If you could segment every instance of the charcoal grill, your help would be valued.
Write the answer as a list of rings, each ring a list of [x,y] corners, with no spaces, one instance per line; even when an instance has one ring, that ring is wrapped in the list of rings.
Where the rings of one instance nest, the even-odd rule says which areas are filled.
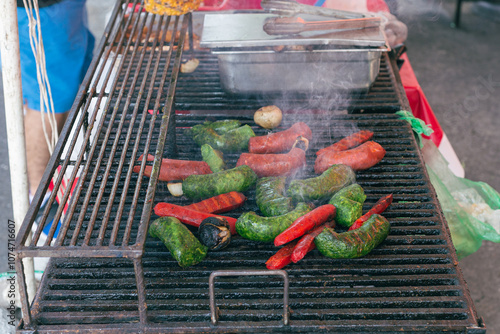
[[[165,184],[157,181],[160,157],[201,160],[200,149],[185,135],[185,129],[204,121],[234,118],[252,126],[258,136],[265,133],[252,122],[253,111],[265,104],[276,102],[276,96],[244,98],[225,95],[217,82],[217,60],[206,51],[195,52],[202,64],[193,74],[179,74],[181,58],[193,56],[192,50],[182,51],[191,16],[163,17],[147,14],[126,16],[124,9],[130,3],[122,0],[115,8],[96,56],[82,86],[35,198],[18,236],[16,268],[20,276],[23,317],[18,333],[50,333],[281,332],[321,332],[330,331],[394,333],[403,331],[418,332],[485,333],[485,326],[477,315],[459,267],[448,229],[427,174],[410,126],[391,112],[408,107],[394,63],[387,53],[383,56],[382,71],[372,90],[365,95],[353,96],[328,109],[303,96],[288,99],[283,129],[299,119],[308,123],[315,133],[308,155],[309,164],[300,177],[313,177],[314,151],[360,129],[375,131],[374,139],[386,148],[388,154],[377,166],[356,174],[367,195],[365,211],[382,196],[393,192],[395,200],[385,214],[393,227],[387,240],[366,257],[349,260],[331,260],[313,251],[301,262],[286,267],[286,275],[261,277],[253,272],[265,269],[264,263],[277,250],[271,245],[235,238],[229,247],[219,252],[213,252],[198,266],[182,269],[157,239],[147,237],[148,222],[156,217],[150,212],[154,203],[164,201],[184,205],[187,199],[170,197]],[[28,305],[22,263],[23,257],[51,257],[33,303]],[[56,190],[62,187],[64,174],[68,185],[76,184],[72,197],[60,195],[55,221],[64,216],[57,238],[54,223],[45,242],[40,237],[42,229],[49,224],[49,211],[58,194],[54,190],[46,207],[40,208],[52,178]],[[244,206],[228,214],[235,217],[245,211],[257,211],[254,190],[250,190]],[[141,161],[141,173],[132,173],[132,167],[143,153],[155,154],[154,162]],[[167,30],[180,31],[180,37],[167,43],[162,37]],[[211,314],[209,296],[211,288],[219,311]],[[143,177],[145,164],[153,164],[152,178]],[[229,166],[235,166],[238,154],[225,154]],[[208,284],[211,273],[218,277]],[[289,321],[284,320],[284,310],[288,311]],[[33,228],[33,241],[27,237]],[[41,219],[34,223],[40,211]],[[142,3],[130,2],[133,7]]]

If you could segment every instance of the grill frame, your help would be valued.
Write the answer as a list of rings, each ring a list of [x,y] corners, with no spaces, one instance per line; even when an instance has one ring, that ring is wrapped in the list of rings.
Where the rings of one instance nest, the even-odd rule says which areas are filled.
[[[74,246],[44,246],[24,245],[28,237],[28,232],[32,227],[37,213],[40,209],[42,196],[47,190],[51,178],[55,173],[58,165],[66,163],[65,167],[80,164],[76,161],[61,159],[63,150],[69,142],[70,132],[77,120],[78,111],[83,105],[85,110],[90,109],[90,99],[97,94],[99,99],[108,96],[109,101],[119,107],[123,101],[119,94],[114,101],[114,94],[109,94],[102,90],[98,92],[92,82],[93,76],[100,68],[97,59],[113,47],[128,46],[132,39],[133,33],[127,43],[115,42],[119,36],[113,28],[113,24],[120,24],[127,22],[126,25],[133,27],[134,23],[133,18],[127,21],[121,8],[120,4],[129,4],[126,0],[116,5],[112,15],[111,22],[108,26],[105,35],[109,37],[102,41],[99,49],[100,53],[95,58],[87,75],[70,114],[70,118],[65,126],[61,135],[63,139],[59,142],[42,181],[43,190],[39,190],[24,222],[17,241],[17,253],[16,268],[21,278],[21,287],[20,291],[23,301],[23,311],[24,317],[19,329],[19,333],[31,333],[35,331],[42,333],[101,332],[106,333],[145,332],[152,333],[169,331],[176,332],[203,332],[207,331],[220,332],[247,332],[251,331],[260,332],[283,332],[320,331],[329,330],[354,332],[375,331],[384,333],[395,332],[402,330],[427,332],[431,329],[437,331],[448,331],[460,333],[485,333],[485,328],[476,314],[465,282],[460,272],[457,259],[454,253],[448,229],[423,164],[423,160],[411,131],[409,125],[402,121],[397,121],[394,115],[379,115],[371,114],[383,110],[390,112],[401,109],[407,109],[408,103],[405,96],[399,76],[395,68],[395,61],[386,54],[384,56],[387,66],[388,76],[394,93],[397,97],[397,106],[357,107],[350,108],[347,104],[341,108],[354,115],[336,115],[331,117],[335,119],[346,119],[356,123],[368,119],[375,119],[374,123],[384,123],[384,118],[388,118],[391,123],[398,123],[403,135],[413,149],[413,158],[403,158],[398,162],[403,163],[413,160],[418,160],[420,172],[422,180],[422,185],[415,187],[415,193],[409,198],[418,198],[424,189],[428,189],[430,198],[435,211],[438,228],[428,229],[419,225],[418,217],[406,228],[416,235],[405,240],[408,254],[391,257],[383,254],[388,250],[376,249],[371,257],[355,260],[363,265],[363,263],[372,265],[365,265],[368,274],[363,274],[358,270],[351,269],[355,274],[350,274],[348,269],[338,269],[339,273],[329,273],[321,267],[306,270],[302,268],[286,268],[292,275],[291,281],[293,285],[298,278],[298,288],[292,286],[291,296],[303,294],[311,296],[313,305],[318,292],[310,292],[306,289],[302,292],[302,287],[312,283],[302,278],[302,276],[312,276],[318,280],[322,277],[333,277],[334,281],[326,281],[326,284],[332,284],[336,287],[335,280],[340,280],[340,287],[349,285],[343,277],[351,275],[360,286],[364,285],[368,292],[377,295],[377,288],[370,274],[377,274],[373,277],[382,277],[382,283],[378,282],[383,291],[383,284],[403,284],[396,278],[392,278],[390,273],[395,274],[400,270],[397,263],[406,260],[418,264],[422,269],[405,268],[407,275],[401,275],[407,278],[406,282],[412,282],[418,284],[419,279],[412,279],[413,275],[417,275],[421,272],[429,271],[429,282],[441,282],[441,288],[448,282],[460,287],[455,292],[461,295],[460,301],[466,306],[459,313],[467,314],[467,320],[459,325],[450,321],[437,321],[429,327],[429,320],[420,320],[411,325],[406,324],[401,325],[401,320],[381,320],[379,324],[371,325],[364,324],[360,319],[361,311],[358,315],[347,312],[347,316],[355,316],[350,320],[343,320],[343,324],[328,324],[321,320],[304,320],[298,321],[292,317],[290,326],[282,326],[280,310],[277,317],[273,314],[268,315],[271,320],[266,323],[259,321],[231,322],[230,324],[224,319],[214,328],[209,321],[198,321],[186,328],[186,322],[157,322],[153,320],[163,317],[155,307],[164,307],[151,299],[151,292],[147,293],[153,279],[163,271],[155,272],[154,267],[158,264],[151,260],[149,252],[144,253],[144,248],[153,247],[154,251],[153,257],[169,258],[166,251],[157,249],[163,247],[159,242],[146,239],[145,229],[151,216],[151,207],[153,203],[157,202],[165,191],[164,185],[157,184],[157,179],[160,159],[164,154],[164,143],[181,138],[180,129],[196,124],[205,118],[215,119],[229,116],[238,118],[247,123],[251,123],[251,115],[256,106],[263,102],[259,99],[255,99],[244,108],[239,108],[236,114],[233,106],[215,105],[204,102],[201,108],[181,102],[185,95],[185,83],[190,81],[191,75],[184,75],[177,78],[184,41],[182,37],[178,41],[173,67],[169,72],[168,68],[163,74],[161,81],[170,80],[165,104],[161,107],[158,101],[163,94],[159,93],[152,110],[161,110],[164,115],[161,121],[160,130],[147,136],[148,140],[157,135],[160,139],[154,151],[156,152],[153,164],[156,171],[148,182],[146,197],[138,226],[125,229],[133,235],[137,232],[135,244],[129,244],[116,247],[107,245],[95,246],[78,245]],[[128,317],[119,311],[112,313],[117,318],[111,323],[85,323],[89,319],[99,322],[103,319],[98,315],[87,317],[83,315],[84,323],[75,323],[77,316],[70,311],[60,311],[74,307],[86,307],[87,301],[83,300],[82,305],[69,303],[65,305],[47,306],[47,298],[56,298],[57,294],[53,294],[52,287],[60,285],[69,287],[62,292],[70,298],[80,298],[72,292],[71,281],[86,279],[87,275],[95,275],[96,279],[106,274],[103,270],[106,266],[106,261],[103,257],[113,258],[113,262],[116,266],[110,275],[111,281],[98,283],[104,286],[121,286],[123,279],[128,287],[123,293],[130,298],[136,299],[132,306],[121,305],[122,309],[128,310],[134,314],[131,321],[120,324],[119,319]],[[42,279],[41,286],[38,290],[31,309],[27,303],[26,290],[23,271],[22,258],[27,257],[43,257],[45,256],[52,257]],[[374,167],[375,174],[380,176],[380,180],[374,179],[367,183],[367,190],[377,187],[385,178],[395,177],[388,167],[389,172],[382,172],[378,174],[378,167]],[[382,275],[376,269],[377,257],[386,258],[390,262],[396,263],[393,268],[385,269],[387,276]],[[427,265],[419,262],[413,246],[420,244],[418,250],[429,256],[436,263]],[[269,256],[275,251],[269,246],[262,246],[250,243],[245,247],[264,247],[264,253],[259,256]],[[181,36],[188,28],[189,14],[178,20],[175,26],[182,20]],[[209,265],[208,269],[194,269],[194,271],[187,271],[187,275],[193,274],[198,275],[213,272]],[[105,291],[97,288],[95,292],[88,295],[90,300],[97,300],[101,294],[105,298]],[[51,317],[60,321],[68,321],[72,324],[65,325],[59,322],[56,326],[46,325],[44,321],[50,321]],[[426,204],[418,205],[407,204],[408,208],[421,212],[426,212]],[[124,80],[121,85],[117,80],[114,84],[113,91],[126,92]],[[179,271],[171,260],[163,260],[159,262],[174,266],[164,272],[166,273]],[[304,260],[306,264],[310,262],[323,264],[329,260],[321,259],[318,254],[311,260]],[[166,138],[172,131],[173,117],[178,127],[176,135]],[[371,203],[367,202],[364,209],[375,201],[375,197],[380,194],[368,192]],[[140,102],[141,91],[136,96],[128,94],[126,98],[130,101],[136,98]],[[174,104],[174,97],[180,101],[176,101],[176,109],[181,111],[177,116],[172,112]],[[141,106],[139,102],[137,106],[130,102],[125,102],[130,104],[128,109],[138,110]],[[61,272],[69,277],[69,283],[57,277]],[[425,294],[421,291],[412,292],[411,288],[405,290],[400,288],[407,295],[414,293]],[[387,242],[390,248],[392,242],[396,246],[395,236],[390,236]],[[388,213],[390,221],[402,224],[400,220],[390,216],[390,209]],[[429,230],[436,231],[442,238],[427,234]],[[262,286],[262,282],[250,280],[249,284]],[[46,311],[47,307],[56,307],[55,314]],[[257,261],[250,261],[250,267],[254,268],[262,258]],[[131,52],[138,52],[141,48],[136,43]],[[139,27],[143,22],[146,27],[148,23],[137,20],[134,26]],[[42,216],[42,220],[48,220],[48,208]],[[234,164],[236,155],[228,155],[229,160]],[[147,314],[150,318],[146,319],[146,299],[150,308]],[[81,160],[92,168],[92,160]],[[147,42],[140,46],[145,49],[152,44]],[[421,312],[414,317],[426,317],[425,312]],[[153,45],[161,46],[157,37]],[[242,243],[247,243],[247,241],[236,241],[236,247]],[[262,315],[255,313],[256,319],[262,319]],[[447,270],[454,271],[452,274],[441,273]],[[407,176],[407,180],[412,180],[411,171]],[[150,89],[147,100],[150,101],[152,93]],[[334,137],[338,139],[342,136],[336,133],[330,140]],[[222,94],[222,99],[230,99],[227,95]],[[178,142],[181,152],[184,143]],[[335,303],[335,297],[331,297],[330,303]],[[89,147],[85,147],[85,153],[89,154]],[[275,305],[275,301],[266,301],[271,305]],[[130,1],[133,6],[142,4]],[[145,104],[143,112],[148,108],[149,103]],[[191,114],[185,115],[184,110],[189,110]],[[308,160],[311,161],[311,152],[308,152]],[[83,124],[84,128],[88,129],[90,124]],[[204,52],[203,56],[212,57],[208,53]],[[263,311],[263,318],[268,317],[267,313]],[[336,114],[340,110],[328,110]],[[103,152],[108,155],[109,150],[105,148]],[[213,267],[213,259],[207,262]],[[230,284],[222,282],[219,286],[224,286]],[[355,293],[356,286],[350,288],[354,290],[350,293]],[[392,293],[396,294],[398,290],[396,287]],[[350,305],[357,305],[351,299]],[[104,307],[94,304],[90,307]],[[440,242],[447,247],[439,247]],[[439,289],[435,288],[437,294],[441,293]],[[200,160],[199,152],[195,159]],[[385,189],[386,192],[398,189]],[[422,234],[426,237],[420,238],[418,234]],[[165,18],[166,22],[170,22],[170,18]],[[313,119],[318,116],[308,115]],[[290,122],[293,118],[289,118],[286,122]],[[207,110],[212,111],[207,116]],[[86,199],[84,204],[90,204]],[[137,289],[136,293],[129,291]],[[335,296],[334,292],[330,291],[331,295]],[[364,311],[374,311],[369,308]],[[385,314],[379,311],[381,317]],[[135,68],[131,64],[129,69]],[[83,257],[83,261],[76,258]],[[306,318],[311,315],[302,315]],[[133,181],[129,175],[128,180]],[[153,111],[152,118],[156,115]],[[191,153],[189,158],[194,158]],[[384,304],[384,299],[379,303]],[[194,318],[199,319],[199,314]],[[201,53],[195,53],[198,57]],[[140,80],[140,76],[134,80]],[[438,253],[445,251],[449,253]],[[443,263],[447,264],[443,268]],[[206,280],[208,284],[208,274]],[[372,288],[370,283],[374,283]],[[227,308],[227,303],[223,303]],[[292,311],[294,306],[292,301]],[[126,40],[125,36],[122,41]],[[344,131],[348,131],[347,127]],[[418,302],[418,298],[414,301]],[[141,178],[142,174],[137,179]]]

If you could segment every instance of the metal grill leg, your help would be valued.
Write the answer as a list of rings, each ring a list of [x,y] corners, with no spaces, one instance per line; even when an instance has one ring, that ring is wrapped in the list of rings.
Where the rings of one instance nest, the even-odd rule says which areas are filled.
[[[23,259],[19,256],[17,256],[15,262],[16,269],[18,280],[19,291],[20,295],[21,303],[22,314],[25,328],[29,328],[32,324],[32,320],[30,311],[29,302],[27,291],[26,279],[24,270]]]
[[[138,306],[140,321],[141,324],[147,324],[147,309],[145,289],[143,267],[141,258],[133,260],[136,279],[138,299]]]

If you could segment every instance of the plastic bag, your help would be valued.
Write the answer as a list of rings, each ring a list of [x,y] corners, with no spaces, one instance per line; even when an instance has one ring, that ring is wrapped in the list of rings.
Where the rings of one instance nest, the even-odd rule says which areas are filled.
[[[414,116],[410,111],[401,110],[396,113],[400,119],[405,120],[409,122],[416,136],[416,137],[421,149],[423,145],[422,140],[422,135],[430,136],[434,131],[429,124],[427,124],[422,120]]]
[[[459,259],[463,258],[477,251],[481,247],[483,239],[500,243],[500,194],[485,182],[476,182],[455,176],[448,167],[448,163],[441,154],[433,142],[428,140],[423,140],[422,152],[431,182],[435,189],[450,230],[453,243]]]

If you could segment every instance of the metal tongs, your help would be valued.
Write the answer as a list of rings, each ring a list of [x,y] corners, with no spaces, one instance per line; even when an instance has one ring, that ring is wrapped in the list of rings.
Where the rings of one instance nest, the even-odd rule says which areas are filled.
[[[351,12],[319,7],[312,6],[299,3],[293,0],[261,0],[261,7],[268,12],[279,16],[290,17],[296,16],[302,14],[306,14],[322,16],[341,19],[354,19],[367,17],[363,13]]]
[[[270,35],[285,35],[298,34],[302,32],[309,31],[336,30],[355,30],[378,27],[380,26],[380,18],[367,15],[361,13],[344,11],[318,7],[301,4],[293,0],[262,0],[261,5],[267,12],[281,16],[267,19],[263,28],[266,33]],[[302,14],[306,14],[323,16],[333,18],[337,18],[336,20],[320,21],[308,21],[296,16]]]
[[[285,35],[298,34],[307,31],[336,30],[354,30],[379,27],[380,23],[380,18],[376,17],[353,19],[323,21],[314,21],[308,22],[298,17],[279,17],[275,18],[270,18],[266,20],[263,29],[268,35]]]

